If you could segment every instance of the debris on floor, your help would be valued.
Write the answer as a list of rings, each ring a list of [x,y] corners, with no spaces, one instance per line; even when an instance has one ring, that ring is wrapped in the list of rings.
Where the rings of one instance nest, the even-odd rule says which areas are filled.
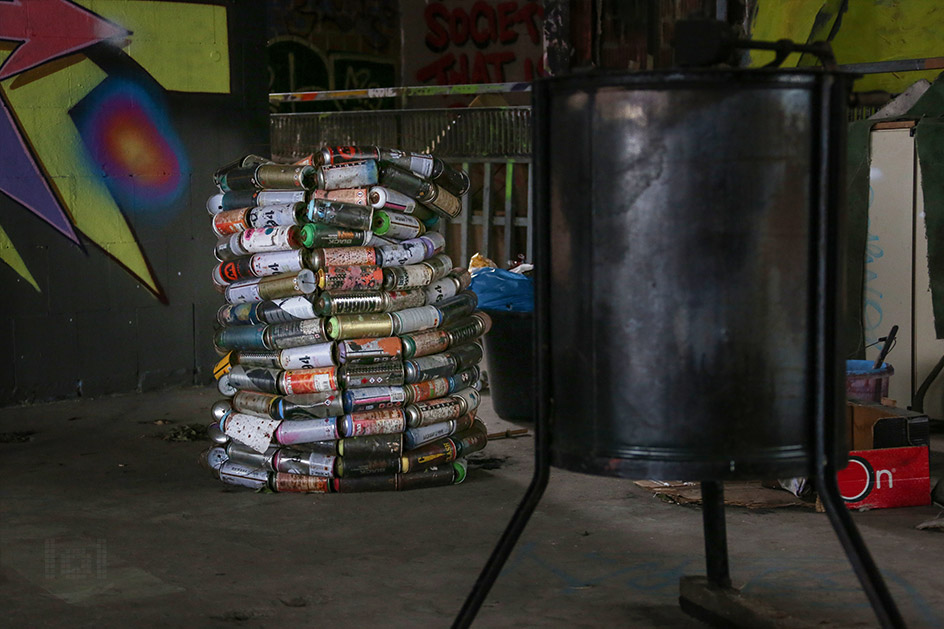
[[[798,497],[784,490],[765,487],[761,481],[732,481],[724,483],[725,505],[744,507],[751,509],[763,509],[791,507],[815,508],[813,503],[803,501]],[[691,481],[673,481],[641,480],[634,483],[638,486],[647,489],[664,501],[682,505],[701,505],[701,483]]]

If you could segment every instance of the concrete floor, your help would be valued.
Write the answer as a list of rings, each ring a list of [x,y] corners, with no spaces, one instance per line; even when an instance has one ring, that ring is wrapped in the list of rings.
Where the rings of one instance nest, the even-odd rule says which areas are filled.
[[[532,471],[532,438],[493,441],[484,452],[498,467],[474,470],[461,486],[392,494],[306,495],[256,493],[223,485],[202,469],[197,460],[205,442],[172,442],[159,438],[177,425],[209,423],[208,408],[217,396],[212,388],[188,389],[0,409],[0,433],[33,432],[25,441],[1,443],[0,602],[4,626],[187,627],[445,627],[450,624],[526,488]],[[554,470],[547,493],[477,618],[477,627],[704,627],[681,612],[677,603],[679,576],[705,573],[700,509],[664,503],[628,481],[585,476]],[[728,507],[727,516],[732,578],[747,596],[826,627],[875,627],[876,620],[824,515],[803,509],[757,511]],[[944,534],[917,530],[914,525],[937,516],[942,510],[931,506],[855,513],[854,518],[911,627],[944,627]],[[934,436],[932,477],[944,473],[944,434]],[[481,413],[491,431],[512,427],[485,408]]]

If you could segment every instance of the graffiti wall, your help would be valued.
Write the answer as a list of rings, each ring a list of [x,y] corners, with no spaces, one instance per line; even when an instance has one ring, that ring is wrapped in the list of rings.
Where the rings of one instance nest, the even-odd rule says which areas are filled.
[[[271,92],[336,90],[387,87],[399,84],[400,36],[399,9],[397,0],[268,0],[268,42],[269,88]],[[288,112],[391,108],[395,105],[393,98],[384,100],[344,101],[280,105],[275,111]]]
[[[439,84],[489,83],[512,81],[528,81],[543,74],[542,61],[543,6],[540,2],[517,0],[488,1],[484,0],[457,0],[426,2],[422,0],[401,0],[404,30],[403,56],[405,81],[410,85]]]
[[[15,0],[0,3],[0,250],[0,279],[7,309],[0,332],[0,404],[141,389],[206,380],[214,359],[208,326],[217,303],[208,278],[213,240],[203,203],[212,192],[211,172],[220,164],[246,152],[267,152],[267,112],[264,55],[264,4],[250,3],[163,2],[110,0]]]

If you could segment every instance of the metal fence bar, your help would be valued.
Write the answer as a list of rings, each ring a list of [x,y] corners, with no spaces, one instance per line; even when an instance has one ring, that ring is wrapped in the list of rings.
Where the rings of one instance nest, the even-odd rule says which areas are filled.
[[[527,235],[526,250],[526,262],[533,262],[533,178],[533,165],[530,161],[528,165],[527,190],[527,201],[526,230]]]
[[[467,194],[462,196],[462,214],[460,230],[460,266],[467,266],[469,258],[469,247],[470,225],[471,218],[470,195]],[[464,162],[461,167],[471,176],[470,162]]]
[[[483,198],[482,212],[483,232],[482,247],[484,256],[489,258],[491,257],[490,246],[490,229],[492,222],[491,199],[491,184],[492,164],[487,161],[483,166],[484,170],[482,200]]]
[[[514,162],[510,159],[506,164],[505,191],[505,198],[504,211],[505,215],[504,226],[504,236],[505,256],[506,264],[513,262],[512,253],[512,245],[515,227],[513,203],[514,167]]]
[[[378,99],[395,97],[426,96],[470,96],[482,94],[526,92],[531,92],[531,82],[506,82],[502,83],[390,87],[341,90],[305,91],[297,92],[269,93],[270,103],[330,101],[358,99]]]

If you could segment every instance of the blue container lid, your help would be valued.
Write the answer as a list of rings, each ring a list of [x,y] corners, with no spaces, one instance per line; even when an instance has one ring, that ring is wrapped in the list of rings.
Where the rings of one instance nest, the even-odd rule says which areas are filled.
[[[873,369],[874,361],[868,360],[846,360],[846,375],[873,375],[877,376],[885,374],[891,370],[891,366],[887,362],[883,362],[879,369]]]

